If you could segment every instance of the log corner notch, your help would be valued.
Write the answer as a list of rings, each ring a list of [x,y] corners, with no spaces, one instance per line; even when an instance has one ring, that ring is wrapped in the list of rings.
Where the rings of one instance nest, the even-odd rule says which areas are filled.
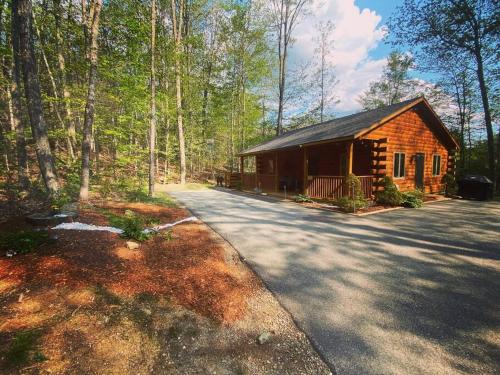
[[[386,175],[387,146],[388,138],[381,138],[379,139],[373,140],[371,154],[371,164],[373,179],[373,195],[374,195],[381,190],[383,179]]]

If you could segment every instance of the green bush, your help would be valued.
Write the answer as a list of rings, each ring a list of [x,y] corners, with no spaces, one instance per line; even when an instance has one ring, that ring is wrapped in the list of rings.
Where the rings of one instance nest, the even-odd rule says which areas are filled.
[[[368,200],[364,196],[363,192],[361,188],[361,183],[358,177],[354,174],[350,174],[345,181],[345,188],[349,195],[344,196],[336,200],[336,205],[338,206],[344,211],[349,212],[353,212],[358,209],[365,208],[368,204]]]
[[[402,206],[412,208],[418,208],[422,207],[423,203],[424,194],[421,190],[417,189],[416,190],[409,192],[402,193]]]
[[[452,196],[456,195],[456,194],[458,190],[458,186],[454,175],[449,173],[448,173],[443,176],[441,183],[442,182],[445,186],[445,195],[449,197]]]
[[[0,237],[0,248],[17,252],[19,254],[23,254],[31,252],[42,244],[51,242],[49,235],[46,231],[37,231],[28,230],[24,231],[11,232],[4,234]]]
[[[299,194],[294,197],[295,202],[302,203],[312,203],[313,201],[308,195],[300,194]]]
[[[398,190],[391,177],[385,176],[383,180],[383,191],[376,193],[376,201],[378,204],[390,206],[398,206],[402,204],[403,198],[401,192]]]
[[[122,229],[123,231],[122,237],[129,239],[133,239],[139,241],[144,241],[152,237],[153,233],[144,233],[143,231],[147,225],[157,224],[159,222],[157,220],[152,218],[148,218],[138,215],[132,211],[126,210],[124,216],[119,216],[110,214],[108,217],[110,224],[115,227]]]

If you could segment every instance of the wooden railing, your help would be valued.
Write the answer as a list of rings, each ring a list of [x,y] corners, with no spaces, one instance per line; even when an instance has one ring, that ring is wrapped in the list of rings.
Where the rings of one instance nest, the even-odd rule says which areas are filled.
[[[243,175],[242,184],[242,188],[245,190],[252,190],[257,186],[256,183],[256,174],[254,173],[244,173]]]
[[[324,199],[337,199],[343,196],[351,195],[352,193],[346,189],[344,176],[309,176],[309,180],[307,182],[307,193],[310,197]],[[361,183],[361,189],[366,199],[367,198],[371,198],[372,192],[372,176],[358,176]]]
[[[258,181],[257,182],[257,187],[259,187],[264,191],[275,191],[276,189],[276,176],[273,174],[259,174],[257,177]]]

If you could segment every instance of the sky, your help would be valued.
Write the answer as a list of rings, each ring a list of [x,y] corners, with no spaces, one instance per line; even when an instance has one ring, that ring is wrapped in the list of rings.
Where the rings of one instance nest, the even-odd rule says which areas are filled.
[[[316,26],[320,21],[324,22],[331,21],[335,26],[332,36],[333,42],[333,48],[328,59],[333,66],[338,82],[332,91],[340,102],[334,106],[334,113],[341,114],[359,111],[361,107],[357,99],[362,92],[367,89],[370,82],[379,78],[385,65],[387,56],[393,48],[383,40],[387,33],[386,23],[392,12],[401,4],[403,0],[314,0],[307,15],[302,18],[294,31],[293,35],[295,42],[291,50],[290,57],[292,64],[308,61],[314,58],[314,39],[317,34]]]

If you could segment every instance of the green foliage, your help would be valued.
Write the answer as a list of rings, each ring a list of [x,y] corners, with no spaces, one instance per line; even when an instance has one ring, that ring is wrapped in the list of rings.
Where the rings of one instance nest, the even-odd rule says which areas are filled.
[[[401,192],[398,190],[391,177],[385,176],[383,180],[383,191],[376,193],[376,202],[379,204],[389,206],[400,206],[403,200]]]
[[[299,194],[294,197],[294,201],[300,203],[312,203],[313,201],[308,195],[300,194]]]
[[[148,225],[158,224],[158,220],[154,218],[145,217],[137,214],[130,210],[126,210],[123,216],[108,214],[108,218],[111,226],[119,228],[124,231],[122,235],[124,238],[137,240],[138,241],[144,241],[152,237],[154,233],[144,233],[143,231]]]
[[[36,348],[39,337],[39,333],[32,331],[23,331],[16,334],[9,346],[5,354],[5,358],[8,365],[13,366],[19,366],[25,363],[30,360],[30,355]],[[36,352],[33,359],[40,361],[43,355],[44,360],[45,356],[39,352]]]
[[[34,250],[43,244],[52,242],[46,231],[39,231],[25,230],[23,231],[18,231],[5,233],[0,236],[0,248],[7,250],[11,250],[16,252],[22,254],[28,253]]]
[[[412,208],[418,208],[422,207],[423,203],[424,194],[422,190],[416,189],[416,190],[409,192],[405,192],[401,194],[402,198],[402,206]]]
[[[336,200],[336,205],[340,207],[344,211],[349,212],[353,212],[356,210],[364,208],[368,205],[368,200],[364,198],[363,192],[361,188],[361,183],[358,177],[354,174],[350,174],[350,175],[346,177],[345,184],[345,188],[348,193],[348,195],[342,197]]]
[[[445,195],[448,197],[456,195],[456,194],[458,190],[458,186],[454,175],[449,173],[448,173],[443,176],[442,181],[442,182],[445,186]]]
[[[168,231],[163,232],[160,234],[163,239],[168,242],[173,240],[173,232],[172,230],[168,230]]]

